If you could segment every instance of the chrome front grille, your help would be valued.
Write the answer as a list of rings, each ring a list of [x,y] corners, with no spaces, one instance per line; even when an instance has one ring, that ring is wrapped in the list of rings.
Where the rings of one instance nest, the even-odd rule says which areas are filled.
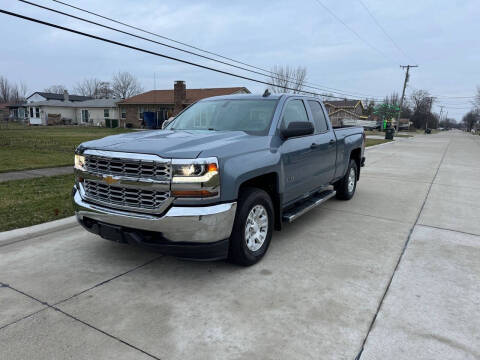
[[[136,188],[125,187],[116,185],[109,185],[99,181],[85,179],[83,184],[86,197],[91,200],[102,203],[109,204],[127,208],[142,210],[152,210],[160,208],[169,197],[170,193],[166,191],[151,190]]]
[[[170,162],[163,162],[144,159],[130,159],[92,155],[85,154],[85,161],[87,172],[98,174],[104,174],[128,177],[133,178],[144,178],[163,181],[169,181],[171,177],[171,167]]]

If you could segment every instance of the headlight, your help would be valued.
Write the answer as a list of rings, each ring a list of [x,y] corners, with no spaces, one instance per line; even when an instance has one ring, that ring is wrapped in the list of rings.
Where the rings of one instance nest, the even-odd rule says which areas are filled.
[[[77,154],[75,154],[74,159],[74,168],[82,171],[86,171],[85,164],[85,156]]]
[[[204,175],[207,173],[218,172],[217,163],[206,163],[204,164],[194,163],[191,164],[174,164],[172,169],[174,177],[199,177]]]
[[[205,158],[203,159],[172,159],[172,195],[176,197],[191,198],[209,198],[219,196],[220,185],[218,165],[218,162],[216,158]]]

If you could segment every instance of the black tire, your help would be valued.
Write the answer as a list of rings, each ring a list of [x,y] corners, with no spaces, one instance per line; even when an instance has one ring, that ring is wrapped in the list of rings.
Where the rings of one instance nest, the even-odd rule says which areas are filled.
[[[269,246],[271,239],[273,230],[274,214],[272,201],[268,193],[263,190],[256,188],[246,188],[241,191],[237,205],[236,215],[230,239],[229,256],[229,261],[244,266],[249,266],[258,262],[265,254]],[[245,234],[247,223],[247,219],[250,212],[256,205],[261,205],[266,211],[268,218],[267,234],[260,248],[255,251],[250,250],[247,245],[247,240]]]
[[[350,200],[354,196],[356,188],[358,176],[358,170],[357,163],[352,159],[351,159],[345,176],[334,184],[334,187],[336,191],[336,197],[341,200]],[[354,184],[353,189],[349,190],[349,176],[352,169],[353,169],[355,173],[354,180]]]

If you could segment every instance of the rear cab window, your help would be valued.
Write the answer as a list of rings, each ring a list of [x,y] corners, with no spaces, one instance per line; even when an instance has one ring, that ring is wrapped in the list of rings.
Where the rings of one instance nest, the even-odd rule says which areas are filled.
[[[312,100],[308,100],[308,103],[310,107],[317,130],[318,128],[318,133],[323,133],[328,131],[328,124],[324,113],[321,105],[318,101]]]

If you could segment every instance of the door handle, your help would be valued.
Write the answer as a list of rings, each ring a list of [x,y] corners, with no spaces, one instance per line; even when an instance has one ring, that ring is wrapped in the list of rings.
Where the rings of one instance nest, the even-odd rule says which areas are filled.
[[[333,140],[332,138],[329,142],[329,145],[333,145],[335,142],[334,138]]]
[[[312,149],[318,148],[320,145],[315,143],[312,143],[310,147]]]

